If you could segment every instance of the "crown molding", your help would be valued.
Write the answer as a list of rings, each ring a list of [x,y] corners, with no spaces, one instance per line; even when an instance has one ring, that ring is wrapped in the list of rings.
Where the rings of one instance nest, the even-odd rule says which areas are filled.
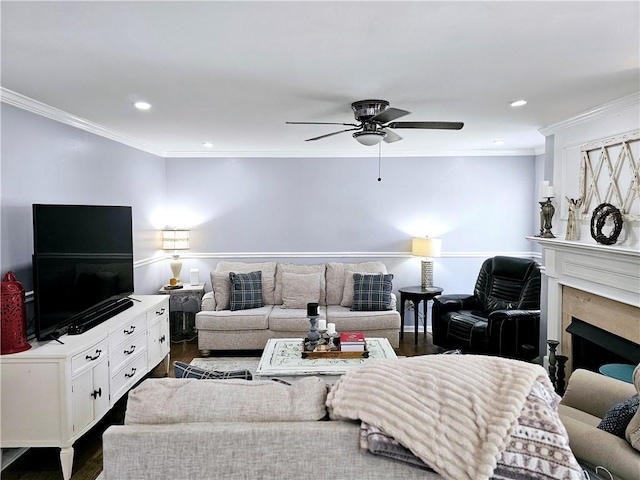
[[[110,130],[98,124],[35,100],[0,86],[0,101],[16,107],[62,123],[97,135],[157,156],[164,157],[166,156],[164,152],[133,138]]]
[[[347,151],[349,152],[316,150],[310,151],[271,151],[267,152],[249,151],[238,151],[228,152],[222,151],[208,152],[196,151],[192,152],[184,151],[174,151],[164,152],[165,158],[262,158],[266,157],[273,158],[368,158],[377,158],[377,153],[363,148],[362,152]],[[389,158],[432,157],[471,157],[492,156],[496,157],[509,156],[533,156],[538,148],[545,148],[543,147],[507,150],[436,150],[386,152],[382,151],[382,159]]]
[[[613,114],[631,107],[640,106],[640,92],[636,92],[626,96],[600,105],[590,110],[586,111],[566,120],[542,128],[538,130],[544,137],[555,134],[558,131],[584,123],[603,116]]]

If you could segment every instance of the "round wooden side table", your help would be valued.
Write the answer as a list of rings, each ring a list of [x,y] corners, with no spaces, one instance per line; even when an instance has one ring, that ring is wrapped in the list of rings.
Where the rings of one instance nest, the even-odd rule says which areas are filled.
[[[431,287],[411,286],[398,289],[400,296],[400,303],[401,325],[400,338],[402,339],[404,335],[404,327],[405,301],[413,301],[414,305],[414,317],[415,339],[415,344],[418,344],[419,324],[419,308],[420,302],[424,302],[424,306],[423,311],[425,316],[424,321],[424,334],[426,337],[427,329],[427,309],[428,301],[443,293],[443,288],[435,286]]]

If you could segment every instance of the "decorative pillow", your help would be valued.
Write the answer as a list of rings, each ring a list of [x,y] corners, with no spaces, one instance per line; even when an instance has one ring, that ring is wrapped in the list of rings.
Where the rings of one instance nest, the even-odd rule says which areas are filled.
[[[230,309],[230,291],[231,285],[229,276],[229,272],[211,272],[210,276],[215,302],[215,311],[226,310]]]
[[[600,429],[624,439],[625,437],[625,431],[631,420],[638,410],[638,407],[640,403],[640,396],[637,394],[624,401],[613,406],[605,415],[597,427]]]
[[[238,273],[230,272],[229,275],[231,285],[230,294],[230,309],[233,311],[263,307],[261,271],[248,273]]]
[[[251,263],[241,262],[219,261],[215,270],[217,272],[223,272],[227,274],[230,272],[241,273],[248,273],[256,271],[262,271],[262,289],[263,303],[266,305],[274,305],[275,276],[276,272],[276,262],[261,262]]]
[[[353,307],[354,287],[354,273],[366,274],[371,273],[383,274],[386,272],[355,272],[351,270],[345,269],[344,282],[344,288],[342,298],[340,305],[346,307]]]
[[[345,275],[344,274],[345,270],[350,270],[354,272],[358,272],[375,274],[380,272],[387,273],[386,267],[384,263],[377,261],[371,261],[369,262],[352,263],[330,262],[326,263],[326,299],[328,305],[340,305],[343,298],[344,284]]]
[[[282,292],[283,308],[289,308],[293,309],[300,308],[306,308],[308,303],[319,303],[320,291],[321,280],[323,276],[321,273],[310,273],[306,274],[294,273],[288,273],[286,272],[282,274]]]
[[[354,295],[352,311],[377,311],[386,310],[390,309],[393,274],[364,275],[359,273],[354,273]]]
[[[166,378],[146,380],[129,392],[124,423],[128,425],[139,424],[167,424],[201,422],[270,422],[313,421],[320,420],[326,416],[326,406],[327,388],[325,382],[318,376],[303,377],[290,385],[272,381],[231,379],[227,380],[207,380]]]
[[[282,277],[284,273],[311,274],[321,273],[320,292],[320,299],[314,301],[324,305],[325,303],[326,291],[325,274],[325,263],[308,265],[302,264],[282,263],[278,263],[276,268],[274,298],[275,304],[283,304],[283,282]]]
[[[173,364],[174,368],[175,378],[213,379],[237,379],[252,380],[252,373],[248,370],[244,370],[228,371],[224,372],[220,371],[205,370],[179,361],[174,361]]]

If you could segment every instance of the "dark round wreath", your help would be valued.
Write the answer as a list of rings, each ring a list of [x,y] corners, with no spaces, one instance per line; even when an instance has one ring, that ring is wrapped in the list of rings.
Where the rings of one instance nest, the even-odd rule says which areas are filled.
[[[591,220],[591,236],[599,243],[607,245],[611,245],[616,243],[621,232],[623,220],[620,210],[611,204],[606,203],[602,203],[594,209]],[[615,226],[609,236],[603,234],[602,231],[606,221],[610,216]]]

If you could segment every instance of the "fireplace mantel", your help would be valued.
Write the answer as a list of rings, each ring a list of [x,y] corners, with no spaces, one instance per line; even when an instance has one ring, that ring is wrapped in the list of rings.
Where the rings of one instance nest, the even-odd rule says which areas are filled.
[[[562,288],[566,286],[634,307],[640,308],[640,251],[639,247],[618,246],[614,245],[610,246],[580,241],[569,241],[558,239],[549,239],[537,237],[527,237],[527,239],[539,243],[543,249],[542,256],[547,286],[546,311],[547,338],[557,340],[563,339],[562,316]],[[637,328],[640,332],[640,309],[639,311]]]

